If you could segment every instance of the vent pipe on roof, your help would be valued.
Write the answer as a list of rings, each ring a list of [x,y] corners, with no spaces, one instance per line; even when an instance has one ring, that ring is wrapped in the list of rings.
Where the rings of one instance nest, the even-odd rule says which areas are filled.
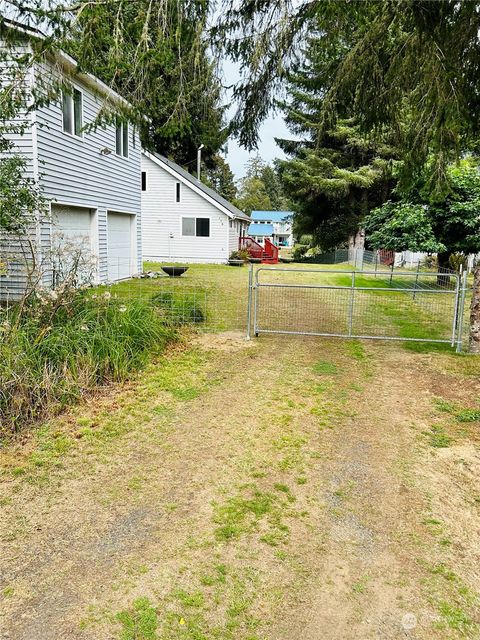
[[[204,147],[204,144],[201,144],[198,149],[197,152],[197,180],[200,181],[201,169],[201,151]]]

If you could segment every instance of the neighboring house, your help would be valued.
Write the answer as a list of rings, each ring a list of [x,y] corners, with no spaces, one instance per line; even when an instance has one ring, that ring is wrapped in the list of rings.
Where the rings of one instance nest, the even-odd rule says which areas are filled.
[[[119,107],[128,105],[121,97],[92,75],[78,72],[76,62],[64,52],[34,64],[26,76],[27,87],[32,89],[47,78],[62,81],[68,89],[57,99],[24,115],[27,126],[21,134],[13,134],[14,148],[27,159],[28,175],[37,181],[43,193],[51,201],[49,219],[39,221],[33,235],[39,263],[58,244],[80,245],[95,257],[96,282],[105,282],[127,278],[142,269],[141,236],[141,149],[138,133],[127,123],[118,121],[89,129],[102,109],[114,114]],[[0,277],[1,290],[13,296],[21,292],[24,285],[24,275],[18,261],[9,258],[7,249],[8,267],[4,276]],[[15,27],[25,34],[24,48],[28,50],[32,39],[44,37],[38,31]],[[49,285],[54,277],[54,267],[51,275],[44,278],[44,283]]]
[[[248,234],[260,244],[264,243],[265,238],[267,238],[276,245],[280,247],[292,247],[294,243],[292,229],[293,211],[252,211],[251,217],[252,223],[249,228]]]
[[[239,238],[244,235],[250,222],[250,218],[214,191],[195,178],[177,164],[160,155],[143,151],[142,156],[142,230],[143,256],[145,260],[193,263],[225,263],[232,252],[239,248]]]

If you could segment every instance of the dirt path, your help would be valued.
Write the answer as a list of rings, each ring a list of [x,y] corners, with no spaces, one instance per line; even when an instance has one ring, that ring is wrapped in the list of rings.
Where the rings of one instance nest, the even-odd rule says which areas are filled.
[[[478,421],[458,426],[451,411],[436,409],[434,397],[469,406],[475,405],[480,389],[472,371],[463,371],[454,355],[408,353],[396,345],[364,345],[339,341],[262,339],[248,343],[238,337],[226,335],[199,338],[193,347],[172,352],[160,366],[152,366],[135,384],[110,392],[42,430],[35,443],[3,453],[1,584],[0,638],[20,640],[127,639],[260,640],[478,637],[479,550],[474,533],[479,531]],[[431,426],[440,424],[449,445],[437,448],[430,443],[440,433]]]

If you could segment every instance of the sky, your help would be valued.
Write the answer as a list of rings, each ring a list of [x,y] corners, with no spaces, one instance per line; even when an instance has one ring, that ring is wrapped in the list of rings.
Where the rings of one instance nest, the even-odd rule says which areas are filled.
[[[228,145],[228,151],[226,158],[237,180],[245,175],[245,166],[250,156],[254,156],[258,153],[264,161],[269,162],[276,158],[287,158],[282,151],[276,144],[274,138],[277,137],[291,137],[283,119],[280,114],[273,114],[263,124],[260,129],[260,134],[258,146],[258,150],[251,153],[239,146],[236,140],[229,140]]]
[[[250,153],[239,145],[236,140],[232,139],[228,140],[228,151],[226,158],[237,180],[245,175],[245,166],[249,158],[258,154],[265,162],[270,162],[276,158],[285,158],[286,156],[276,144],[274,138],[277,137],[291,137],[281,114],[277,113],[272,113],[262,125],[259,131],[258,149]],[[228,86],[237,82],[240,76],[238,64],[237,64],[228,59],[223,61],[222,69],[224,85]],[[228,115],[231,117],[235,111],[235,105],[232,105]],[[227,102],[231,99],[227,89],[226,96]]]

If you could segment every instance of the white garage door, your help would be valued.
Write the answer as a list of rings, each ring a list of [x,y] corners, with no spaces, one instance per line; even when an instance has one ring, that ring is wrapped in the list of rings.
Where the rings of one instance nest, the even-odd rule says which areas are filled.
[[[91,228],[92,214],[90,209],[78,207],[54,205],[52,208],[53,232],[58,241],[65,239],[76,244],[86,244],[91,249]]]
[[[58,283],[74,277],[77,282],[92,282],[96,273],[96,259],[93,252],[92,231],[93,212],[91,209],[71,206],[52,205],[52,247],[53,251],[52,262],[54,282]]]
[[[130,214],[108,213],[108,266],[109,280],[112,281],[128,278],[132,275],[133,271],[132,232],[132,222],[134,219]]]

